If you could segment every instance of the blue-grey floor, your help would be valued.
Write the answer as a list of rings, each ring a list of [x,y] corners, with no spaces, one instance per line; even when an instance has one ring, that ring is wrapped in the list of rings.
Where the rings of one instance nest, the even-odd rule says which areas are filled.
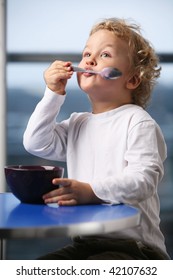
[[[163,233],[165,237],[166,242],[167,250],[172,260],[173,258],[173,209],[169,211],[167,211],[161,214],[161,228]]]
[[[33,239],[13,240],[7,240],[5,244],[6,250],[5,255],[5,259],[12,260],[32,260],[36,259],[40,256],[57,250],[57,249],[62,247],[66,245],[67,244],[71,243],[71,239],[65,238],[56,238],[58,239],[52,238],[42,238],[40,239]]]

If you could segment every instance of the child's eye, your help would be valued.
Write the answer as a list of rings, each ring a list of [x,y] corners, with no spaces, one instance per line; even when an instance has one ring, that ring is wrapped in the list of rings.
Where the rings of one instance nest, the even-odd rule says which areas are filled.
[[[90,57],[90,53],[89,52],[85,52],[84,54],[83,52],[83,57]]]
[[[110,54],[106,52],[103,52],[101,55],[101,57],[110,57]]]

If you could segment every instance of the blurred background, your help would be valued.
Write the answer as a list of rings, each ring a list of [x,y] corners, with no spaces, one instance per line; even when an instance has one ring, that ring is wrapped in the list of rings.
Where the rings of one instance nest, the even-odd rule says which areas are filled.
[[[76,64],[80,61],[82,51],[92,25],[102,18],[115,17],[130,19],[141,25],[143,36],[150,40],[159,56],[162,69],[161,76],[154,91],[151,103],[147,109],[151,115],[159,124],[164,134],[168,149],[168,157],[165,163],[165,176],[159,187],[159,191],[161,204],[161,226],[166,238],[167,250],[173,258],[173,172],[173,104],[172,100],[173,92],[173,38],[172,34],[173,22],[173,0],[154,0],[150,1],[142,0],[106,0],[89,0],[85,1],[77,0],[6,0],[6,46],[7,50],[6,77],[7,102],[6,119],[7,119],[6,136],[7,149],[6,156],[6,164],[36,164],[61,165],[65,167],[65,164],[61,162],[49,162],[31,155],[26,152],[23,147],[22,140],[24,131],[29,118],[36,105],[43,95],[45,87],[43,76],[43,72],[55,59],[62,60],[69,60]],[[13,240],[9,240],[6,247],[7,251],[7,259],[32,259],[47,252],[55,249],[69,241],[66,239],[51,239],[45,240],[32,240],[25,241]],[[86,111],[90,110],[90,106],[87,98],[83,92],[79,90],[75,74],[68,84],[67,97],[62,111],[60,115],[59,120],[66,118],[73,112]]]

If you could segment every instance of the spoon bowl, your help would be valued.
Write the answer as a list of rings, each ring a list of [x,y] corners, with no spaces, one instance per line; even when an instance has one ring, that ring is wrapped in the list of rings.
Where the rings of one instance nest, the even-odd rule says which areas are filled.
[[[87,73],[95,75],[99,74],[97,75],[99,75],[103,78],[108,80],[112,80],[116,79],[123,74],[117,69],[112,67],[108,67],[104,68],[100,71],[87,70],[79,67],[73,66],[72,67],[74,72],[78,72]]]

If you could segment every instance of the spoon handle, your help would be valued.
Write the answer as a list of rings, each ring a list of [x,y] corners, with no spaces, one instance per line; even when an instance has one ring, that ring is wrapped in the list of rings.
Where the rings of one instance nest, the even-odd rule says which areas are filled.
[[[74,72],[85,72],[85,69],[79,67],[73,66],[72,67]]]
[[[72,66],[74,72],[78,72],[89,73],[96,74],[97,72],[90,70],[86,70],[82,68],[74,66]]]

